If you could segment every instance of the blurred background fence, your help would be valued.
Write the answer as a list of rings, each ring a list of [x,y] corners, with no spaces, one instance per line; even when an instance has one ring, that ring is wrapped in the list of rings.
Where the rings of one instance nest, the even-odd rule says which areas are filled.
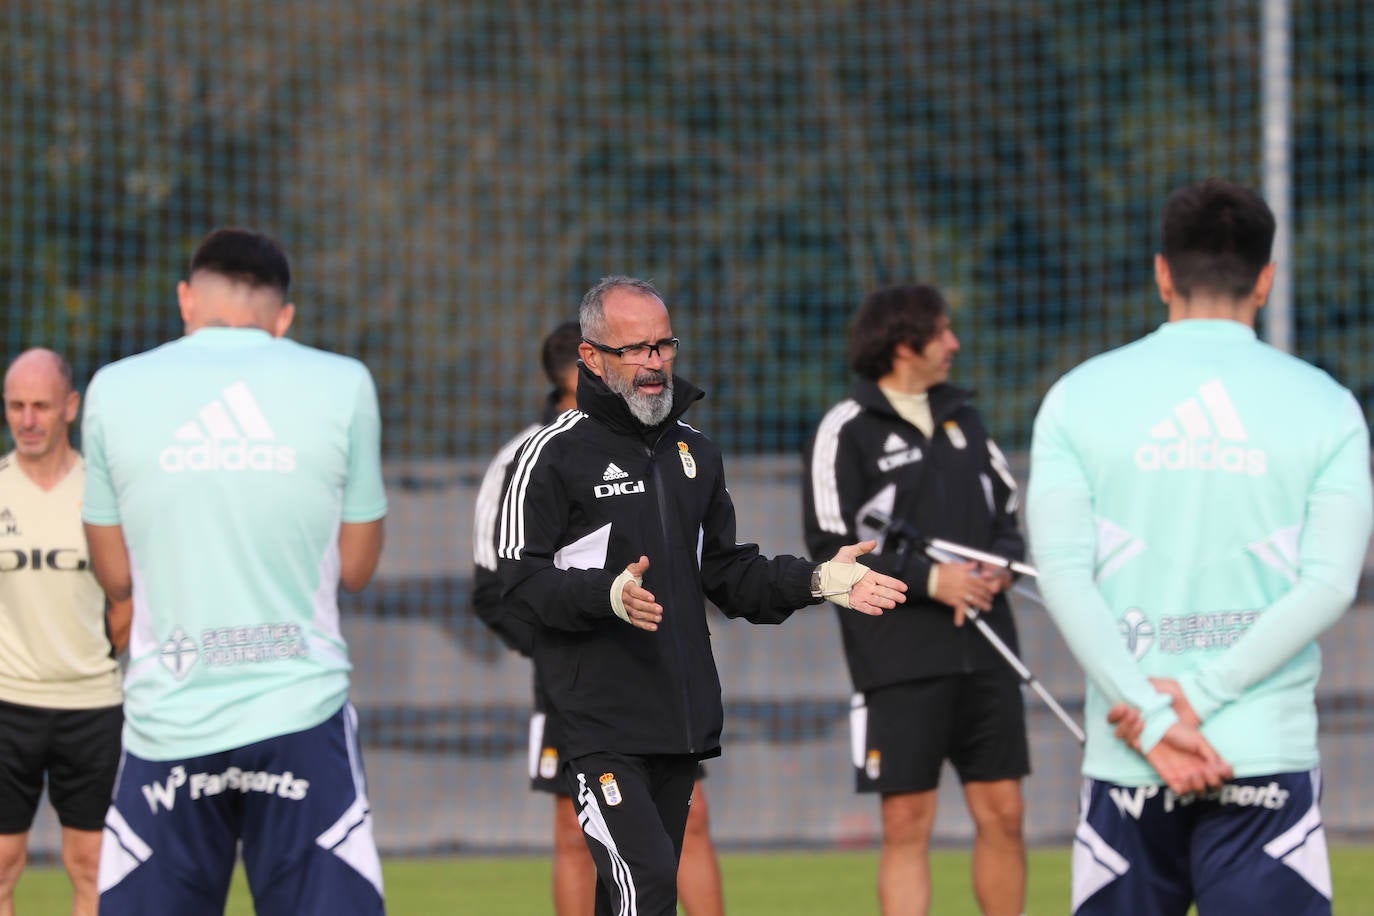
[[[1160,203],[1174,185],[1216,173],[1260,187],[1264,179],[1261,5],[1240,0],[714,0],[280,0],[276,1],[8,0],[0,23],[0,288],[5,356],[39,343],[65,352],[83,383],[98,366],[180,334],[173,289],[196,242],[216,224],[252,225],[278,236],[294,260],[298,340],[364,358],[380,385],[393,516],[379,580],[348,606],[380,839],[389,851],[542,847],[549,838],[547,807],[523,788],[528,670],[479,628],[467,607],[472,489],[489,454],[535,415],[544,389],[537,344],[603,273],[651,276],[665,293],[684,349],[677,369],[709,391],[691,418],[726,449],[744,534],[771,549],[799,549],[798,451],[812,425],[848,384],[843,354],[850,315],[867,289],[905,279],[932,282],[946,292],[963,345],[954,380],[976,387],[993,432],[1012,451],[1025,448],[1034,411],[1051,380],[1084,357],[1135,337],[1162,321],[1149,270]],[[1291,54],[1287,159],[1291,203],[1292,348],[1374,403],[1374,7],[1361,0],[1293,3],[1284,37]],[[851,796],[845,730],[848,685],[831,614],[817,609],[775,630],[718,622],[716,643],[727,697],[726,757],[710,767],[716,833],[724,844],[867,843],[876,833],[876,805]],[[1363,663],[1374,620],[1363,601],[1329,637],[1323,700],[1329,822],[1339,835],[1374,835],[1374,780],[1358,756],[1374,732],[1374,677]],[[1077,749],[1035,706],[1030,835],[1062,841],[1071,829]],[[1022,608],[1027,659],[1061,700],[1081,697],[1081,677],[1041,613]],[[968,835],[954,795],[939,821],[944,840]]]

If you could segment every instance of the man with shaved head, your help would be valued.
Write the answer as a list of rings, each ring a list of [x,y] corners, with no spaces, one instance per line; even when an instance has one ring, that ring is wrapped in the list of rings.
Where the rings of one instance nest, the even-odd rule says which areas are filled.
[[[379,409],[372,377],[362,362],[286,340],[293,316],[287,256],[273,239],[259,232],[228,227],[214,231],[199,246],[176,293],[187,333],[180,339],[100,369],[88,388],[82,440],[90,463],[82,509],[96,574],[109,594],[133,597],[123,756],[108,817],[99,874],[101,916],[222,913],[239,846],[258,915],[381,914],[382,882],[353,711],[348,701],[350,663],[339,620],[338,589],[359,590],[369,581],[379,559],[386,502],[381,474]]]
[[[0,643],[0,916],[13,914],[13,890],[26,861],[28,835],[47,773],[50,800],[61,824],[62,859],[73,886],[72,913],[81,916],[97,912],[97,870],[103,821],[110,797],[119,753],[122,716],[120,677],[111,632],[121,645],[127,637],[128,601],[110,607],[92,572],[80,518],[80,502],[85,473],[83,458],[69,443],[69,428],[76,417],[80,402],[67,361],[49,349],[27,349],[12,361],[4,376],[5,415],[15,449],[0,459],[0,631],[5,634]]]

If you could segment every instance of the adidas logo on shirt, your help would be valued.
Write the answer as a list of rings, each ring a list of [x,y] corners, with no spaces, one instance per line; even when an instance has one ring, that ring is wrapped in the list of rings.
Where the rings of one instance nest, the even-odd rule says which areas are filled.
[[[180,426],[173,435],[177,442],[159,452],[159,467],[170,473],[210,471],[248,471],[290,473],[296,469],[296,451],[294,447],[275,444],[275,434],[245,383],[236,382],[223,390],[218,398],[199,409],[195,418]]]
[[[898,434],[891,432],[883,443],[884,455],[876,461],[879,472],[886,473],[892,470],[922,460],[923,452],[921,447],[912,447]]]
[[[603,473],[603,481],[609,481],[623,479],[629,476],[628,473],[621,469],[612,461],[607,466]]]
[[[1246,447],[1247,436],[1244,426],[1222,382],[1218,379],[1199,385],[1196,395],[1175,405],[1171,414],[1149,429],[1151,440],[1135,449],[1134,460],[1137,467],[1145,472],[1195,470],[1263,476],[1267,473],[1267,457],[1264,449]]]

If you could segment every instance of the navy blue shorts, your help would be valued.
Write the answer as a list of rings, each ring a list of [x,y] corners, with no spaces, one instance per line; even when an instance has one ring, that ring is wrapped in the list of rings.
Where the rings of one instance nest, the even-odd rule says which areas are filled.
[[[1202,796],[1177,796],[1165,787],[1122,787],[1087,778],[1083,783],[1072,860],[1072,912],[1078,916],[1112,916],[1124,913],[1147,913],[1153,916],[1184,916],[1195,901],[1200,916],[1282,913],[1286,916],[1330,916],[1331,882],[1324,830],[1319,809],[1320,770],[1237,779]]]
[[[374,840],[353,708],[347,704],[322,725],[223,752],[182,760],[148,762],[125,751],[106,820],[99,867],[100,913],[104,916],[141,916],[152,912],[182,916],[222,916],[239,841],[258,916],[293,916],[384,913],[381,868]]]

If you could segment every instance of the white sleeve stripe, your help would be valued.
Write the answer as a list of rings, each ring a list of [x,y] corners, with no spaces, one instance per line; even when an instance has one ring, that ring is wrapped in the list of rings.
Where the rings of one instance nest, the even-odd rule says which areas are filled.
[[[568,411],[552,423],[531,436],[527,447],[519,460],[503,502],[501,513],[499,558],[519,560],[524,547],[525,533],[525,497],[531,473],[544,447],[553,437],[571,428],[588,415],[580,411]]]
[[[821,530],[837,534],[846,534],[848,529],[841,513],[836,472],[836,461],[840,435],[844,425],[860,413],[863,408],[853,399],[846,399],[829,410],[823,418],[817,430],[810,471],[813,495],[813,507]]]
[[[482,480],[475,503],[473,529],[473,547],[474,563],[478,566],[493,572],[497,567],[495,534],[506,470],[520,446],[527,439],[541,428],[539,423],[527,427],[500,449],[489,466]]]
[[[539,768],[543,747],[543,742],[546,720],[546,713],[540,712],[532,712],[529,723],[528,738],[528,770],[529,778],[533,780],[539,776]]]
[[[1007,487],[1009,492],[1005,510],[1008,513],[1013,513],[1017,510],[1019,503],[1018,486],[1010,470],[1009,463],[1004,454],[992,439],[988,436],[987,444],[992,467]]]

